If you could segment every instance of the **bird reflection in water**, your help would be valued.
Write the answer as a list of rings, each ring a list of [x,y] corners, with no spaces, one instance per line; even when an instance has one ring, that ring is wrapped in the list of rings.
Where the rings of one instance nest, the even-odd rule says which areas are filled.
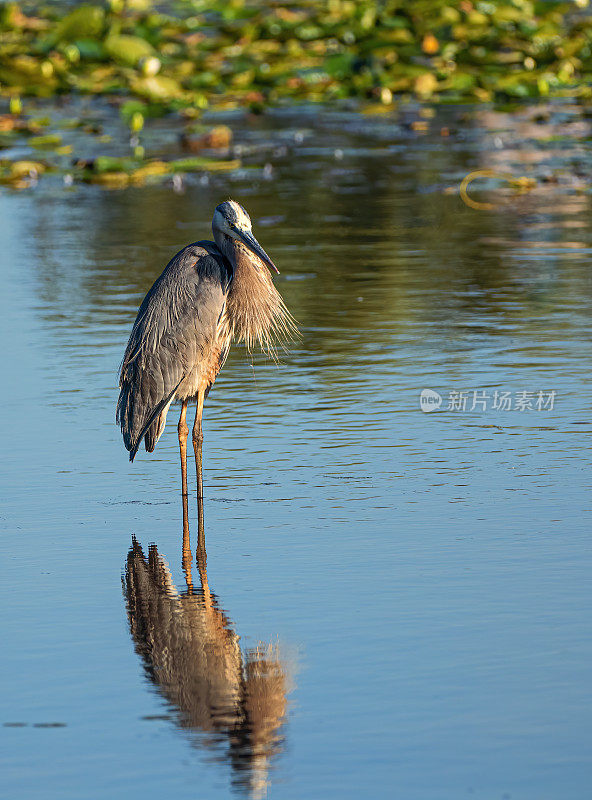
[[[177,722],[181,728],[201,734],[197,740],[203,747],[221,747],[231,768],[233,788],[254,800],[266,795],[270,762],[283,748],[281,731],[286,715],[287,676],[276,646],[260,646],[242,652],[238,637],[208,584],[202,502],[199,502],[199,526],[196,558],[200,582],[199,589],[193,586],[187,507],[187,496],[183,496],[183,567],[187,587],[181,594],[175,587],[167,563],[155,545],[150,545],[147,559],[139,543],[134,538],[127,559],[124,582],[131,635],[149,677],[176,712]]]

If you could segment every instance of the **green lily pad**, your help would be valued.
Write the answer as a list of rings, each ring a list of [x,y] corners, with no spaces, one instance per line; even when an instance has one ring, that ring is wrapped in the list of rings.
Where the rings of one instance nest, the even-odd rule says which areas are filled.
[[[30,184],[30,179],[35,179],[46,171],[46,166],[41,162],[26,160],[21,160],[0,166],[0,183],[9,184],[15,186],[19,184],[25,185]]]
[[[136,167],[137,163],[134,159],[127,157],[98,156],[90,163],[92,164],[91,168],[93,172],[101,173],[121,171],[130,172]]]
[[[136,66],[141,59],[154,56],[155,52],[152,46],[146,40],[136,36],[126,35],[112,35],[107,38],[104,43],[104,48],[106,53],[117,62],[129,66]]]
[[[105,48],[102,42],[92,39],[85,38],[81,39],[76,39],[73,43],[77,48],[80,54],[80,58],[89,61],[102,61],[107,55]]]
[[[104,9],[99,6],[91,5],[81,5],[74,10],[59,22],[55,31],[55,37],[57,41],[72,41],[78,39],[92,39],[100,37],[104,28],[105,16]]]
[[[210,159],[203,157],[191,157],[168,162],[172,172],[216,171],[228,171],[240,168],[242,162],[238,159],[228,160],[220,160]]]
[[[162,101],[166,102],[181,97],[183,93],[181,87],[178,82],[171,78],[161,75],[154,75],[156,76],[143,77],[132,81],[132,87],[136,93],[154,102]]]
[[[58,134],[46,134],[44,135],[33,136],[29,138],[28,143],[33,147],[40,149],[52,149],[60,146],[62,142],[62,137]]]

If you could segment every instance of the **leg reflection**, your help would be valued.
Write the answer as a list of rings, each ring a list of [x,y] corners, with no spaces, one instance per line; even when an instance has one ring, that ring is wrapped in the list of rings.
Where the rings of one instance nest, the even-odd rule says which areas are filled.
[[[185,577],[187,588],[188,595],[193,595],[192,568],[192,552],[191,550],[188,511],[188,494],[182,494],[183,516],[183,528],[182,551],[182,567]]]
[[[196,455],[196,465],[198,492],[197,498],[198,512],[198,529],[196,553],[196,558],[205,607],[211,607],[211,596],[207,576],[207,558],[205,538],[203,492],[200,493],[199,487],[203,487],[202,474],[201,443],[200,441]]]

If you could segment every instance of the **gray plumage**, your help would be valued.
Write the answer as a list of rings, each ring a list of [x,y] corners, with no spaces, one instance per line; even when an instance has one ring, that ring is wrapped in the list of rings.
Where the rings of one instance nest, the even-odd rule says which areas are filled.
[[[217,326],[224,308],[232,270],[228,262],[211,242],[199,242],[187,246],[173,257],[161,275],[153,285],[142,303],[131,333],[122,364],[120,382],[121,388],[117,409],[117,420],[121,426],[125,445],[133,459],[143,437],[148,452],[153,452],[158,436],[159,416],[170,402],[185,376],[189,374],[192,368],[211,348],[215,340]]]
[[[290,315],[272,282],[265,264],[275,266],[252,235],[250,219],[242,207],[232,200],[217,206],[212,225],[216,242],[201,241],[188,245],[173,257],[142,302],[127,345],[120,372],[120,390],[116,417],[132,462],[143,439],[147,452],[152,452],[164,428],[169,407],[174,400],[189,401],[197,398],[201,425],[200,408],[225,360],[233,337],[245,341],[249,347],[257,341],[268,350],[274,339],[288,335],[293,325]]]

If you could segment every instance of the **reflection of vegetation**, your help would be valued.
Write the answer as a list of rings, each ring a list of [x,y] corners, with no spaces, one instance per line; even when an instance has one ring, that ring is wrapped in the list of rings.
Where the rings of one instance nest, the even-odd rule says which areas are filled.
[[[123,93],[167,109],[184,109],[191,114],[207,106],[260,105],[287,100],[327,100],[352,96],[390,103],[393,94],[410,91],[422,97],[445,94],[452,97],[485,100],[495,97],[524,97],[546,95],[569,87],[592,68],[592,21],[568,3],[513,0],[494,2],[467,0],[307,0],[285,3],[238,0],[184,0],[175,4],[175,15],[155,9],[148,0],[111,0],[107,6],[84,4],[66,14],[54,5],[38,7],[28,15],[15,3],[5,5],[0,14],[0,83],[4,94],[22,93],[45,96],[74,91],[96,94]],[[580,86],[579,94],[590,90]]]

